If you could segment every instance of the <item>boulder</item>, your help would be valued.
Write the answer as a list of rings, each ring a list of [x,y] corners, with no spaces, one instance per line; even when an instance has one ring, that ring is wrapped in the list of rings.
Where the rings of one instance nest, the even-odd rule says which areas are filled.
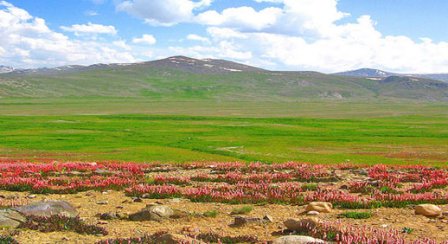
[[[442,215],[442,209],[439,207],[435,205],[431,204],[420,204],[415,207],[415,214],[418,215],[422,215],[428,217],[437,217]]]
[[[319,225],[319,220],[315,218],[299,219],[289,218],[291,219],[286,220],[284,223],[288,230],[293,231],[302,231],[305,229],[312,229]]]
[[[332,211],[332,207],[333,207],[331,203],[325,202],[312,202],[308,204],[305,210],[307,212],[312,211],[316,211],[320,213],[329,213]]]
[[[78,216],[77,210],[69,203],[65,201],[44,201],[42,202],[38,202],[14,208],[18,212],[26,216],[30,216],[49,217],[53,215],[60,215],[68,217],[74,217]]]
[[[117,214],[118,213],[108,212],[106,213],[104,213],[100,214],[100,219],[103,220],[108,220],[117,219],[119,218]]]
[[[263,219],[259,218],[249,217],[241,216],[237,216],[234,218],[234,222],[233,225],[237,226],[241,226],[246,224],[263,223],[264,221]]]
[[[326,243],[322,240],[307,236],[293,235],[289,235],[291,236],[285,236],[278,238],[272,242],[274,243],[272,244],[300,244],[319,243]]]
[[[5,228],[3,227],[10,228],[17,228],[20,224],[25,222],[26,221],[26,217],[22,215],[18,212],[10,209],[3,209],[5,210],[0,210],[0,227]]]
[[[160,221],[164,219],[167,219],[174,215],[174,212],[170,207],[162,205],[158,205],[154,206],[148,206],[136,213],[129,215],[129,219],[133,221],[150,221],[148,220],[156,221]]]
[[[308,214],[306,215],[314,216],[319,215],[319,212],[317,211],[310,211],[306,213]]]
[[[197,240],[187,236],[176,234],[164,234],[154,238],[154,243],[172,244],[187,243],[201,244],[205,244],[204,242]]]

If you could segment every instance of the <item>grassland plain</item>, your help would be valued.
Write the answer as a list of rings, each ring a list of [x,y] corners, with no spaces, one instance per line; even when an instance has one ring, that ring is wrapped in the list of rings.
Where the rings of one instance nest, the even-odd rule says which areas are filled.
[[[446,165],[448,161],[448,106],[443,104],[425,103],[406,103],[302,102],[289,103],[273,102],[235,102],[173,101],[169,102],[128,99],[64,99],[0,99],[0,157],[28,159],[97,160],[181,162],[196,161],[247,161],[275,162],[296,161],[319,163],[333,163],[350,162],[371,164],[380,163],[403,164],[418,163]]]

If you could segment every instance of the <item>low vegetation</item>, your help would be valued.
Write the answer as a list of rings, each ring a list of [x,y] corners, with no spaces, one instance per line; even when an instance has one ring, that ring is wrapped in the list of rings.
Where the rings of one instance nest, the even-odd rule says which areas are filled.
[[[340,217],[355,219],[367,219],[373,216],[371,212],[361,212],[351,211],[349,212],[345,212],[339,215],[342,216]]]
[[[251,206],[244,206],[240,208],[236,208],[232,210],[231,214],[236,215],[247,214],[251,212],[252,210],[253,212],[253,207]]]

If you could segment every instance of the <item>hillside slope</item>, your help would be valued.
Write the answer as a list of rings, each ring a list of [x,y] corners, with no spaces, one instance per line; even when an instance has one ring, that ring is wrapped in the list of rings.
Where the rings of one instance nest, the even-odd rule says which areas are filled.
[[[284,101],[338,99],[349,99],[366,100],[380,98],[428,100],[433,101],[448,101],[448,84],[438,81],[419,78],[410,78],[406,80],[375,80],[359,77],[349,77],[311,72],[274,72],[223,60],[201,60],[178,56],[156,61],[131,64],[100,64],[89,66],[68,66],[51,69],[25,70],[19,70],[9,73],[0,75],[0,97],[102,97],[140,97],[161,100],[185,100],[272,101]]]

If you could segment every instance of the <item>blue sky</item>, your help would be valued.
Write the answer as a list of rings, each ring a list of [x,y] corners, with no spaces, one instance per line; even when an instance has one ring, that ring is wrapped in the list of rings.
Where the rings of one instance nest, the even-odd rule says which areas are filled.
[[[45,0],[36,1],[16,0],[0,1],[0,64],[21,68],[46,67],[74,64],[137,62],[177,55],[184,55],[200,58],[221,58],[277,70],[311,70],[331,72],[367,67],[383,69],[398,72],[410,72],[433,73],[448,72],[448,19],[447,15],[448,1],[432,0],[245,0],[238,1],[222,0]]]

